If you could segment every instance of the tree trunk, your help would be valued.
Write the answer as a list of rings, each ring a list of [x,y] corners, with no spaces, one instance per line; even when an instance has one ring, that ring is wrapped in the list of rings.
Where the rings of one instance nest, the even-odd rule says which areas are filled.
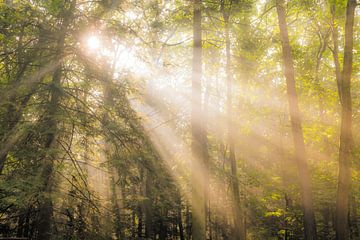
[[[321,233],[322,237],[322,239],[326,239],[330,237],[331,235],[331,225],[330,226],[329,222],[331,223],[330,218],[331,220],[331,211],[329,207],[330,206],[324,206],[321,210],[321,214],[323,218],[323,228]]]
[[[187,203],[186,208],[185,219],[186,225],[185,230],[186,228],[186,239],[189,240],[191,239],[191,219],[189,206]]]
[[[338,186],[336,208],[336,238],[340,240],[348,239],[348,224],[349,204],[349,200],[351,180],[351,166],[352,144],[353,141],[352,136],[352,105],[350,87],[352,68],[352,63],[353,57],[352,53],[353,47],[353,36],[354,14],[357,3],[356,0],[348,0],[347,5],[346,12],[345,35],[344,57],[343,64],[343,70],[341,76],[341,103],[342,108],[341,119],[340,147],[339,154],[339,169]]]
[[[229,32],[229,23],[230,9],[226,10],[224,5],[224,1],[222,1],[222,10],[225,27],[226,56],[226,67],[227,89],[227,106],[228,112],[227,117],[228,137],[229,155],[229,159],[231,174],[231,189],[232,197],[233,219],[234,224],[232,234],[234,239],[246,239],[246,236],[244,224],[244,219],[243,212],[241,208],[239,186],[237,172],[237,166],[235,152],[234,133],[235,129],[233,125],[232,97],[232,86],[231,61],[231,55],[230,48],[231,46]]]
[[[203,152],[203,136],[201,116],[202,109],[201,92],[202,61],[202,44],[201,21],[201,12],[202,4],[201,0],[194,0],[193,7],[193,47],[192,80],[192,99],[191,122],[192,142],[191,146],[193,159],[192,160],[192,236],[194,240],[205,240],[205,229],[206,215],[205,208],[206,204],[205,199],[205,185],[204,172],[205,168]]]
[[[124,225],[123,227],[124,222],[122,218],[124,218],[125,215],[123,209],[124,211],[124,202],[122,188],[121,184],[119,182],[120,180],[118,172],[113,166],[112,168],[113,187],[114,205],[115,214],[116,218],[115,225],[116,234],[119,239],[123,239],[125,238],[124,229]]]
[[[131,231],[131,235],[132,239],[136,239],[136,213],[135,208],[132,212],[132,220]]]
[[[351,240],[360,239],[360,234],[359,223],[360,223],[359,219],[360,219],[357,212],[358,208],[356,196],[356,193],[353,192],[349,195],[351,195],[351,199],[350,203],[351,209],[349,215],[349,220],[350,238]]]
[[[341,89],[341,74],[340,63],[338,54],[339,50],[338,41],[338,29],[336,24],[335,21],[336,16],[335,15],[335,10],[336,6],[334,2],[331,7],[332,21],[332,34],[333,46],[333,50],[332,50],[335,67],[335,74],[338,92],[340,103],[342,102]]]
[[[182,214],[181,209],[182,211],[181,202],[181,198],[179,197],[178,215],[178,224],[179,232],[180,240],[185,240],[184,231],[184,229],[182,219]]]
[[[289,106],[291,125],[295,151],[295,159],[297,164],[299,175],[302,199],[302,203],[304,218],[305,240],[312,240],[317,238],[316,233],[315,217],[314,215],[312,191],[310,180],[310,176],[306,159],[305,147],[300,114],[296,89],[294,67],[291,51],[291,48],[288,35],[285,11],[283,0],[276,0],[276,7],[278,15],[278,19],[282,44],[284,71],[287,87],[287,93]]]
[[[138,217],[138,221],[137,232],[138,239],[142,239],[143,225],[143,210],[141,205],[140,204],[137,208]]]
[[[61,84],[62,72],[62,68],[60,65],[55,71],[53,75],[53,79],[51,85],[51,99],[49,105],[46,122],[46,126],[48,133],[46,137],[45,148],[49,152],[46,157],[45,155],[43,168],[42,173],[42,178],[44,182],[44,201],[41,205],[41,208],[39,214],[39,225],[38,232],[39,230],[38,240],[47,240],[51,238],[51,224],[53,208],[52,200],[50,195],[52,191],[53,185],[53,180],[52,180],[54,160],[56,156],[50,149],[53,149],[56,141],[57,130],[58,120],[56,119],[59,108],[59,105],[61,94],[60,88]],[[61,55],[64,47],[65,33],[60,39],[58,44],[59,48],[57,54]]]
[[[44,188],[44,199],[39,212],[38,239],[41,240],[47,240],[51,238],[51,231],[53,208],[52,199],[50,194],[52,193],[54,183],[52,178],[53,176],[53,167],[56,154],[52,150],[55,146],[57,133],[58,121],[59,104],[61,99],[61,83],[63,72],[62,64],[59,64],[56,68],[53,74],[52,79],[50,92],[51,96],[47,111],[47,115],[45,119],[45,125],[47,133],[44,146],[47,151],[44,161],[41,176],[44,183],[43,190]],[[71,20],[76,1],[74,0],[69,7],[69,9],[64,10],[63,21],[60,31],[55,54],[55,58],[59,61],[63,58],[66,34]]]
[[[144,204],[145,220],[145,239],[150,239],[153,235],[154,230],[153,227],[153,211],[152,207],[153,203],[152,192],[152,186],[153,182],[152,180],[152,176],[148,169],[145,169],[145,189],[144,194],[146,199]]]
[[[329,32],[323,34],[320,29],[318,33],[320,43],[317,54],[316,59],[315,75],[315,79],[314,83],[315,83],[318,96],[319,104],[319,116],[322,124],[323,123],[324,123],[324,109],[323,102],[324,104],[323,94],[323,90],[321,85],[319,73],[321,64],[321,61],[324,53],[328,45],[328,42]]]

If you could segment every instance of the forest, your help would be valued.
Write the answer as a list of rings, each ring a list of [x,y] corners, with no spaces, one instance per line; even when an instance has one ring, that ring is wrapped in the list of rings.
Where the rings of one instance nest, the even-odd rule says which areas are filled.
[[[360,240],[360,8],[357,0],[0,0],[0,239],[27,240],[124,240],[128,239],[195,240]]]

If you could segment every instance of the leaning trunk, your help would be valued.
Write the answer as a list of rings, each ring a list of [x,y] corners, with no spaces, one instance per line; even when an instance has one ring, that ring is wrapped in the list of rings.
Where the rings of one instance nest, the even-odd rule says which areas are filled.
[[[298,169],[301,190],[304,219],[305,239],[310,240],[316,239],[316,229],[313,205],[312,188],[311,190],[310,176],[306,160],[305,147],[302,129],[300,114],[296,89],[294,67],[290,44],[288,34],[283,0],[276,0],[276,6],[282,43],[282,47],[284,67],[284,74],[286,79],[288,100],[289,106],[291,125],[295,151],[295,158]]]

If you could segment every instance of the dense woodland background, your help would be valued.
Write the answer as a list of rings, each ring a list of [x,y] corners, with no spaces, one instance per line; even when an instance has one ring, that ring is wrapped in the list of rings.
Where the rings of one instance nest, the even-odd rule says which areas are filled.
[[[360,239],[360,10],[355,0],[42,0],[1,0],[0,8],[0,237],[22,237],[41,240],[58,239],[195,239],[260,239]]]

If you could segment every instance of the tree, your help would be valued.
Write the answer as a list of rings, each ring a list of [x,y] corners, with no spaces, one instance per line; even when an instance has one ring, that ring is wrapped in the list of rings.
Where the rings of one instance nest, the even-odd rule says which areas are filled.
[[[0,238],[55,239],[213,239],[305,239],[333,239],[359,239],[360,184],[358,158],[360,103],[359,66],[359,17],[354,10],[358,1],[302,1],[202,0],[188,1],[128,0],[118,1],[34,0],[30,1],[8,0],[0,5]]]
[[[40,211],[39,216],[40,220],[39,225],[39,231],[38,240],[46,240],[51,238],[52,231],[51,227],[52,221],[53,204],[51,198],[51,194],[53,190],[54,184],[53,174],[54,170],[54,163],[56,156],[56,144],[58,129],[58,124],[59,106],[61,98],[61,89],[63,73],[63,66],[60,64],[55,70],[52,76],[52,81],[50,87],[50,100],[46,114],[45,121],[47,132],[45,140],[45,148],[47,151],[44,161],[41,176],[44,184],[43,189],[45,196]],[[55,58],[61,59],[64,53],[66,36],[70,23],[76,1],[72,1],[68,6],[66,6],[62,13],[63,14],[62,18],[63,22],[60,29],[56,47]]]
[[[231,13],[232,1],[227,1],[229,2],[222,1],[221,5],[225,31],[226,59],[227,98],[227,123],[229,154],[230,172],[230,180],[232,196],[233,218],[234,224],[232,232],[233,232],[233,239],[246,239],[246,234],[244,222],[245,217],[244,212],[241,208],[240,196],[238,179],[237,172],[237,166],[235,152],[234,133],[235,129],[234,128],[232,96],[232,86],[233,84],[231,68],[231,53],[230,30],[231,26],[229,22],[230,15]]]
[[[286,79],[287,91],[287,95],[289,107],[292,132],[295,150],[295,160],[297,165],[300,181],[302,200],[302,204],[304,216],[305,239],[310,240],[317,238],[316,233],[315,216],[313,206],[313,200],[310,180],[310,176],[306,159],[305,146],[301,122],[300,112],[298,104],[298,99],[296,89],[295,75],[294,66],[288,34],[284,4],[284,0],[277,0],[276,5],[282,45],[282,49],[284,69],[284,75]]]
[[[202,71],[202,47],[201,18],[202,0],[195,0],[193,4],[193,48],[192,71],[192,95],[191,126],[192,140],[191,147],[193,160],[192,158],[192,235],[194,240],[205,240],[205,229],[206,215],[205,208],[206,204],[205,195],[205,175],[203,171],[205,170],[203,142],[202,117],[201,81]]]
[[[352,104],[350,88],[352,70],[353,52],[352,54],[353,46],[353,37],[354,15],[355,9],[357,4],[355,0],[349,0],[347,3],[346,12],[345,35],[344,57],[343,62],[343,68],[340,79],[340,88],[339,90],[341,102],[341,129],[340,138],[339,161],[339,167],[338,186],[336,206],[336,237],[341,240],[348,239],[348,226],[349,204],[351,177],[351,163],[353,146],[352,129]]]

